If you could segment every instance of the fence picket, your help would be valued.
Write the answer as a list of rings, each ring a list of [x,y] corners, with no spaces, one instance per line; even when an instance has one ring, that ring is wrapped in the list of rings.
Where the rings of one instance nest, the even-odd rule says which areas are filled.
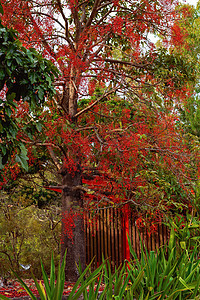
[[[123,220],[122,216],[120,211],[115,208],[110,208],[106,209],[102,209],[94,221],[90,222],[91,215],[88,213],[85,214],[85,220],[84,227],[85,231],[86,251],[86,260],[88,264],[94,256],[95,258],[93,265],[95,269],[102,261],[102,253],[105,258],[109,258],[112,268],[117,267],[123,262],[124,258],[124,254],[123,235],[125,231],[122,224]],[[146,246],[148,251],[155,250],[162,245],[166,243],[169,237],[169,231],[164,224],[157,224],[158,228],[156,232],[152,233],[149,237],[148,231],[145,228],[139,232],[135,220],[134,214],[131,214],[129,221],[129,235],[132,246],[138,257],[140,256],[140,238],[144,242]]]

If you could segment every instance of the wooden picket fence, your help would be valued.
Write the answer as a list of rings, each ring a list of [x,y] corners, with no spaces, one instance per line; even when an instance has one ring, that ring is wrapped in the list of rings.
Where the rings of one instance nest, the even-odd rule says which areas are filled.
[[[126,256],[124,245],[125,231],[123,224],[123,217],[121,212],[115,208],[110,208],[106,209],[102,209],[97,216],[93,217],[92,214],[88,213],[86,219],[85,224],[86,256],[86,260],[88,264],[94,257],[94,261],[93,265],[95,269],[102,261],[102,255],[110,260],[112,268],[116,265],[118,267],[124,260]],[[129,236],[132,246],[138,257],[140,256],[140,238],[145,245],[149,251],[154,250],[162,245],[166,243],[169,237],[169,231],[167,227],[162,224],[158,224],[158,229],[154,234],[149,235],[146,229],[141,230],[139,231],[136,225],[135,219],[133,214],[131,214],[128,219],[129,232]]]

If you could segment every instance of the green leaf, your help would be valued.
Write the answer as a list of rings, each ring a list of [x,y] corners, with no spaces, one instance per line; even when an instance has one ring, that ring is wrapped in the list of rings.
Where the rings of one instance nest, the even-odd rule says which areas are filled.
[[[16,277],[22,286],[26,291],[31,298],[33,300],[37,300],[37,298],[36,297],[25,283],[17,274],[18,273],[13,272]]]
[[[27,150],[24,144],[20,143],[22,144],[20,144],[21,154],[23,157],[28,159],[27,155],[26,157],[27,153]]]
[[[10,117],[12,113],[12,111],[8,105],[6,107],[5,105],[5,110],[6,114]]]
[[[1,2],[0,4],[0,12],[3,16],[4,13],[3,8]]]
[[[38,88],[38,96],[40,100],[43,100],[44,96],[44,90],[42,88]]]
[[[40,132],[42,131],[42,124],[39,122],[34,123],[36,124],[36,127],[39,133]]]
[[[19,162],[23,168],[27,171],[28,171],[28,164],[27,159],[26,159],[20,155],[16,154],[16,159],[15,157],[16,162]]]
[[[99,275],[101,270],[102,270],[104,264],[103,264],[99,267],[92,273],[88,276],[84,282],[77,291],[77,289],[80,283],[81,285],[82,279],[83,279],[90,268],[93,261],[91,261],[89,265],[88,265],[80,276],[76,283],[75,284],[68,298],[68,300],[74,300],[78,299],[81,294],[82,294],[86,287],[87,287],[94,281],[98,278]]]
[[[32,273],[32,277],[34,281],[35,285],[40,296],[41,300],[46,300],[46,296],[44,291],[40,284],[38,283],[34,275]]]
[[[52,252],[51,260],[51,264],[50,279],[50,285],[51,289],[55,288],[55,278],[56,280],[55,275],[55,266],[54,261],[53,254]]]
[[[45,271],[44,266],[41,260],[41,266],[43,279],[44,283],[47,296],[49,299],[51,296],[51,291],[49,283],[48,277]]]
[[[36,79],[36,73],[32,71],[29,78],[30,78],[31,84],[35,83]]]
[[[8,298],[5,296],[1,294],[0,295],[0,299],[4,300],[8,300],[9,299],[10,300],[10,298]]]
[[[180,245],[182,249],[186,249],[186,242],[184,241],[180,241]]]
[[[6,99],[9,101],[13,101],[15,99],[16,95],[17,94],[13,92],[11,93],[10,93],[6,95]]]
[[[63,260],[61,266],[59,264],[58,269],[57,280],[55,288],[53,292],[53,294],[52,299],[57,300],[63,299],[62,298],[62,296],[64,288],[65,276],[65,272],[66,258],[67,250],[64,255]]]

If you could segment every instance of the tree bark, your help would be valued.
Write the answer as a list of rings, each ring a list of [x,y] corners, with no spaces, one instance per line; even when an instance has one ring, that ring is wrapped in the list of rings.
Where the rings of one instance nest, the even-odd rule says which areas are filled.
[[[74,282],[79,278],[79,274],[77,266],[80,262],[83,271],[85,268],[85,245],[83,216],[80,212],[83,207],[83,201],[81,191],[77,190],[71,190],[75,186],[80,186],[82,183],[81,171],[79,167],[75,173],[69,173],[66,169],[64,175],[62,172],[63,178],[63,186],[67,186],[63,189],[62,202],[62,212],[64,217],[67,213],[71,214],[75,214],[73,221],[75,226],[72,229],[72,237],[70,237],[67,230],[69,228],[65,228],[66,224],[63,219],[62,226],[61,249],[61,259],[62,259],[66,250],[67,250],[66,261],[65,278],[67,281]]]
[[[75,226],[69,230],[73,229],[72,230],[72,236],[69,236],[68,232],[68,228],[64,228],[71,225],[67,222],[67,224],[64,219],[62,220],[61,247],[61,258],[62,260],[66,250],[67,250],[66,261],[66,266],[65,273],[67,281],[76,282],[79,276],[77,265],[80,263],[83,271],[85,268],[85,263],[86,259],[85,250],[84,227],[83,214],[83,199],[80,190],[74,189],[72,187],[81,186],[82,184],[82,172],[80,164],[75,162],[76,166],[76,172],[68,171],[68,169],[63,167],[61,171],[62,179],[62,185],[64,186],[62,198],[62,213],[63,219],[66,215],[70,216],[74,214],[74,218],[71,223]],[[77,119],[75,116],[77,112],[78,87],[79,83],[77,78],[78,78],[79,71],[71,65],[70,78],[68,82],[66,82],[63,93],[62,106],[64,110],[69,116],[72,122],[76,125]],[[76,153],[77,157],[77,162],[79,161],[78,153]]]

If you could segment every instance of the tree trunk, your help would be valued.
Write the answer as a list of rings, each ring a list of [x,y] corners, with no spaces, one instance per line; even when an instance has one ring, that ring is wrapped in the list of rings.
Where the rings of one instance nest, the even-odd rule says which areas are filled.
[[[67,215],[65,214],[74,215],[76,216],[71,221],[69,218],[70,224],[63,219],[62,225],[61,250],[61,259],[62,259],[66,250],[67,250],[66,261],[66,266],[65,273],[67,281],[74,282],[78,280],[79,274],[77,264],[81,263],[82,271],[85,267],[85,247],[83,215],[80,212],[81,208],[83,208],[83,201],[81,193],[79,190],[73,190],[73,187],[77,186],[82,184],[81,173],[80,167],[74,174],[70,173],[66,170],[64,175],[62,172],[63,178],[63,185],[67,187],[63,189],[62,204],[62,208],[63,218]],[[70,228],[64,228],[71,225],[75,226],[71,228],[72,230],[72,236],[69,235]]]
[[[77,170],[74,172],[69,172],[66,167],[61,173],[62,177],[62,184],[67,188],[64,188],[62,198],[62,218],[63,216],[62,225],[61,248],[61,259],[62,259],[66,250],[67,250],[66,261],[66,271],[65,269],[66,280],[72,282],[77,281],[79,275],[78,271],[77,264],[81,263],[82,270],[86,269],[85,268],[85,247],[83,215],[83,199],[80,190],[73,189],[74,187],[82,185],[82,171],[79,164],[77,162]],[[65,112],[67,112],[70,118],[71,118],[71,122],[76,123],[77,119],[73,117],[77,114],[78,84],[78,80],[77,80],[79,72],[74,66],[71,66],[70,75],[70,80],[67,82],[63,92],[62,106]],[[69,222],[72,214],[75,216],[73,220],[71,220],[71,224]],[[69,216],[68,222],[65,222],[65,217]],[[78,156],[78,152],[74,155]],[[74,225],[73,228],[69,225]],[[71,227],[66,229],[66,226]],[[77,161],[80,159],[77,157]]]

